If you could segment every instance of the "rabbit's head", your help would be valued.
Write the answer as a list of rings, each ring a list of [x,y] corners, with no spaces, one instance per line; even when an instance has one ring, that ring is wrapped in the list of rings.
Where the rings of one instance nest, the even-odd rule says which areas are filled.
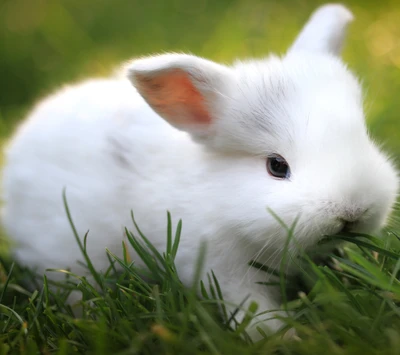
[[[221,65],[192,55],[168,54],[136,60],[129,64],[128,76],[148,104],[162,117],[172,125],[191,134],[194,140],[205,147],[205,157],[199,164],[210,164],[203,184],[213,186],[214,197],[221,207],[221,213],[230,218],[239,234],[243,233],[261,244],[267,240],[281,244],[288,232],[265,209],[269,208],[289,227],[296,219],[295,238],[306,248],[314,245],[323,235],[331,235],[343,230],[372,233],[384,224],[396,199],[398,184],[397,174],[391,162],[380,151],[368,135],[364,119],[362,91],[358,82],[339,58],[346,27],[352,18],[351,13],[341,5],[326,5],[317,10],[303,29],[287,54],[280,58],[273,56],[260,60],[240,61],[231,66]]]

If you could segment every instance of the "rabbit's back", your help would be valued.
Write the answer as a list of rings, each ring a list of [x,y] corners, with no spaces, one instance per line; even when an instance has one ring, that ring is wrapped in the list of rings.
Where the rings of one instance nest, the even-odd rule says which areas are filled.
[[[62,190],[66,188],[68,202],[81,238],[90,228],[90,238],[96,238],[96,242],[90,242],[91,256],[96,260],[103,260],[104,248],[112,246],[112,239],[119,246],[114,249],[119,250],[124,226],[131,225],[129,212],[135,205],[127,202],[126,193],[136,195],[136,189],[143,190],[140,184],[151,174],[148,170],[149,155],[160,153],[159,142],[165,139],[165,146],[174,136],[174,130],[151,110],[127,80],[90,80],[76,86],[67,87],[39,103],[11,140],[6,150],[3,178],[3,199],[2,222],[7,232],[19,246],[15,250],[17,258],[27,264],[36,264],[39,259],[44,268],[71,264],[71,259],[81,259],[77,244],[73,240],[72,231],[67,219],[62,200]]]

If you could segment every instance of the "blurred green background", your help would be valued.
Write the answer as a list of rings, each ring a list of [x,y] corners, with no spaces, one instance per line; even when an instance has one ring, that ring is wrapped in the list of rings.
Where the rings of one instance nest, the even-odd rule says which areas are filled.
[[[312,11],[325,2],[312,0],[100,0],[0,0],[0,139],[4,140],[33,103],[63,83],[77,81],[89,76],[101,76],[110,74],[121,62],[136,56],[167,51],[180,51],[189,52],[228,63],[237,58],[252,56],[262,56],[271,51],[281,53],[287,48]],[[344,53],[345,59],[363,82],[366,94],[366,108],[368,123],[373,136],[384,142],[389,151],[398,156],[400,152],[400,123],[398,117],[400,110],[400,1],[349,0],[343,2],[355,13],[356,21],[351,25]]]

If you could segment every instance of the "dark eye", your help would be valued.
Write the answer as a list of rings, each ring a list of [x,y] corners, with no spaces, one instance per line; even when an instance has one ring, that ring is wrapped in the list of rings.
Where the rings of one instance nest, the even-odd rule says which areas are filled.
[[[277,178],[282,179],[286,179],[290,177],[290,169],[288,164],[284,158],[278,155],[274,155],[267,158],[267,170],[270,175]]]

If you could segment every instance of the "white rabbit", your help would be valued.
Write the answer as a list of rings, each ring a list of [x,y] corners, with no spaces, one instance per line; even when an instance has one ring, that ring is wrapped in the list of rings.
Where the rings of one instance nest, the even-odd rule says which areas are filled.
[[[127,78],[92,80],[66,88],[40,102],[18,130],[8,147],[3,182],[4,199],[3,222],[7,233],[16,241],[15,256],[21,263],[40,269],[69,267],[74,272],[83,272],[76,260],[82,258],[67,219],[62,200],[62,189],[66,187],[69,206],[80,236],[89,230],[88,251],[96,267],[103,270],[108,264],[105,247],[120,255],[125,226],[132,230],[131,209],[140,228],[159,250],[164,250],[166,242],[166,210],[175,218],[183,219],[183,233],[176,261],[179,274],[185,283],[190,284],[200,241],[206,240],[208,244],[205,273],[213,270],[219,280],[226,300],[238,304],[248,296],[259,304],[260,312],[279,308],[279,296],[275,290],[255,283],[266,279],[266,274],[248,266],[249,260],[255,260],[272,268],[278,268],[288,232],[266,208],[272,209],[289,227],[298,218],[294,236],[298,244],[306,250],[313,248],[322,237],[346,230],[371,233],[383,226],[396,199],[398,180],[394,166],[369,138],[364,120],[360,85],[339,58],[346,27],[353,15],[342,5],[321,6],[313,15],[287,54],[280,58],[273,56],[260,60],[246,60],[227,67],[192,55],[166,54],[131,61],[127,68]],[[276,319],[265,324],[274,331],[281,325]]]

